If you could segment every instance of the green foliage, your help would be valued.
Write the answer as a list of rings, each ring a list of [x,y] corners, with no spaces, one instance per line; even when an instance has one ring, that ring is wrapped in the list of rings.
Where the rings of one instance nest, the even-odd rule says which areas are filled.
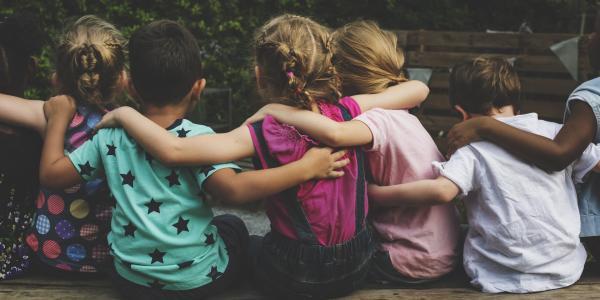
[[[512,0],[434,0],[404,1],[382,0],[351,1],[333,0],[235,0],[227,1],[205,0],[153,0],[149,1],[135,0],[73,0],[57,1],[35,0],[0,0],[0,14],[6,14],[15,11],[28,10],[38,14],[40,24],[52,38],[56,38],[66,21],[85,14],[95,14],[115,23],[127,37],[141,25],[157,19],[165,18],[179,21],[189,28],[198,39],[204,59],[205,71],[209,87],[231,87],[233,91],[235,125],[253,112],[255,100],[252,60],[252,37],[255,29],[271,17],[286,12],[310,16],[332,27],[336,27],[357,19],[374,19],[384,27],[398,29],[421,29],[482,31],[488,28],[503,30],[516,30],[525,18],[536,32],[574,32],[578,27],[577,6],[571,1],[530,0],[526,1]],[[38,59],[41,70],[26,96],[34,98],[47,98],[51,93],[49,78],[53,69],[52,48],[49,44]]]

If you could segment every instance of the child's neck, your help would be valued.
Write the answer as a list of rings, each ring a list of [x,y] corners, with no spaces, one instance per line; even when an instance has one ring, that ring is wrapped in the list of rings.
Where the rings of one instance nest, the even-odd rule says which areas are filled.
[[[493,107],[490,112],[485,115],[488,116],[495,118],[514,117],[516,114],[513,106],[512,105],[508,105],[503,107],[497,108]],[[475,114],[473,114],[473,116],[478,116]]]
[[[166,128],[173,124],[177,120],[185,117],[188,111],[188,106],[186,105],[176,104],[178,105],[169,105],[160,107],[151,105],[146,105],[143,110],[143,114],[148,118],[157,124],[164,128]]]

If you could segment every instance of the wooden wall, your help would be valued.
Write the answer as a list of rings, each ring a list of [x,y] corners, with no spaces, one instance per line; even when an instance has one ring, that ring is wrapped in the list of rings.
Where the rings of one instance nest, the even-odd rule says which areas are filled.
[[[441,150],[445,150],[444,135],[459,120],[450,109],[448,97],[448,84],[449,68],[456,63],[479,56],[500,56],[508,58],[516,58],[515,65],[520,77],[522,86],[522,113],[537,112],[542,119],[560,122],[563,116],[565,100],[571,91],[581,82],[589,78],[590,69],[588,65],[587,50],[587,37],[581,37],[579,44],[579,81],[574,80],[549,47],[554,44],[577,36],[573,34],[548,34],[544,33],[534,34],[454,32],[418,30],[420,31],[397,31],[400,43],[405,51],[407,68],[415,67],[430,68],[434,70],[429,85],[431,93],[417,114],[423,124],[436,140]]]

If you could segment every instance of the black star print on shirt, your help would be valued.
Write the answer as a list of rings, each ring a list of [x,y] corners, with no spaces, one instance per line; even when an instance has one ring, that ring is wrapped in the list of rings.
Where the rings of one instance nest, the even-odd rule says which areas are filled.
[[[192,130],[186,130],[186,129],[182,127],[180,130],[176,131],[178,135],[178,137],[187,137],[187,134]]]
[[[157,249],[156,248],[153,252],[148,254],[151,258],[152,258],[151,263],[152,264],[156,262],[164,263],[163,258],[166,253],[167,252],[162,252]]]
[[[150,201],[145,204],[144,205],[148,207],[148,210],[147,214],[151,214],[152,212],[156,212],[160,214],[160,207],[163,203],[162,202],[158,202],[153,199],[150,200]]]
[[[130,224],[123,226],[125,232],[125,236],[128,236],[135,237],[135,231],[137,230],[136,226],[132,225],[134,224],[130,222],[128,223]]]
[[[81,175],[85,175],[90,176],[93,170],[94,172],[95,168],[90,165],[89,161],[84,164],[78,164],[78,165],[80,168],[80,173]]]
[[[172,226],[176,228],[177,228],[177,232],[178,236],[181,232],[185,231],[189,232],[188,226],[187,226],[189,222],[189,219],[186,220],[184,219],[180,216],[177,223],[173,224]]]
[[[204,173],[205,177],[208,177],[208,174],[212,171],[216,169],[212,166],[207,166],[202,169],[202,173]]]
[[[212,266],[214,267],[211,267],[211,271],[205,276],[209,277],[214,281],[220,277],[223,273],[222,273],[218,271],[216,266]]]
[[[179,269],[182,269],[187,268],[191,266],[192,266],[192,265],[194,261],[185,261],[187,262],[179,263],[178,265]]]
[[[177,171],[172,170],[170,174],[170,175],[165,177],[169,182],[169,187],[171,187],[174,185],[181,185],[179,178],[176,172]]]
[[[214,237],[212,233],[208,234],[204,233],[206,234],[204,234],[206,238],[205,239],[205,243],[206,245],[210,245],[215,243]]]
[[[152,281],[154,282],[148,283],[150,288],[157,289],[161,290],[162,289],[164,288],[165,284],[163,284],[159,281],[157,280]]]
[[[131,171],[127,171],[129,172],[125,174],[120,174],[122,178],[122,185],[130,185],[132,188],[133,186],[133,185],[135,177],[132,173]]]
[[[106,147],[107,145],[108,150],[106,155],[109,155],[116,156],[116,151],[117,147],[116,146],[107,144]]]

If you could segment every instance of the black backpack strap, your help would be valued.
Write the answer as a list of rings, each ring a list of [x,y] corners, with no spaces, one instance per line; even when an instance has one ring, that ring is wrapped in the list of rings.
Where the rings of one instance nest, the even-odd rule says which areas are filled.
[[[360,149],[355,149],[358,170],[356,186],[356,204],[355,225],[355,229],[356,235],[362,230],[364,226],[365,210],[364,208],[365,204],[365,189],[366,185],[365,174],[365,158],[364,152]],[[346,107],[339,103],[335,104],[340,110],[342,114],[344,121],[350,121],[353,119],[351,113]]]

